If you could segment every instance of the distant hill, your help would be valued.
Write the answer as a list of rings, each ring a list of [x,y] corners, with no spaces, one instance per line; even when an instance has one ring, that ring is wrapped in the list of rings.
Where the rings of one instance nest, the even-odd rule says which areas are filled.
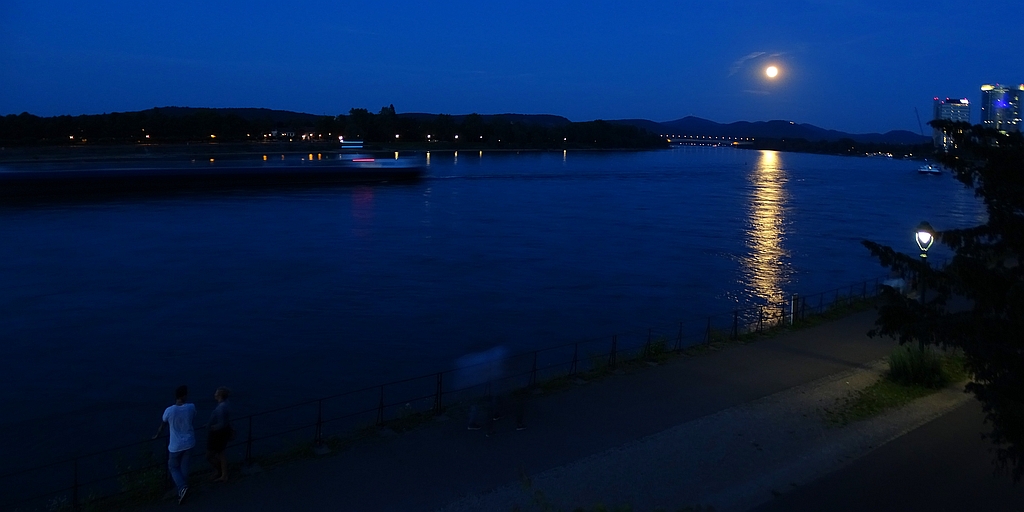
[[[556,127],[565,126],[571,124],[570,120],[564,117],[547,114],[519,114],[505,113],[503,114],[478,114],[482,121],[486,123],[491,123],[495,121],[502,121],[511,123],[534,124],[546,127]],[[399,118],[421,121],[432,120],[436,118],[439,114],[421,113],[399,113]],[[456,123],[462,123],[470,114],[451,115],[452,121]]]
[[[363,111],[372,121],[346,116],[325,116],[299,112],[261,108],[201,108],[166,106],[135,112],[41,118],[28,114],[0,116],[0,143],[21,144],[44,141],[69,143],[68,134],[110,143],[139,138],[143,132],[152,133],[162,141],[195,139],[216,132],[222,140],[249,139],[252,132],[263,133],[274,130],[291,132],[310,131],[351,134],[383,140],[385,130],[390,135],[398,127],[410,133],[429,125],[429,133],[443,134],[447,130],[478,130],[485,125],[496,137],[509,142],[513,129],[517,138],[541,145],[541,131],[525,136],[528,130],[592,130],[603,123],[575,123],[564,117],[550,114],[467,114],[445,115],[426,113],[395,113],[399,125],[383,123],[376,131],[372,125],[375,113]],[[644,119],[604,120],[621,128],[612,138],[627,147],[635,147],[624,142],[626,135],[621,129],[644,130],[655,140],[665,141],[660,135],[696,135],[726,137],[749,137],[790,147],[801,140],[814,144],[834,143],[847,138],[862,144],[917,145],[930,143],[930,138],[902,130],[879,133],[853,134],[821,128],[813,125],[780,120],[751,122],[743,121],[725,124],[691,116],[671,121],[657,122]],[[558,139],[572,138],[569,133],[562,133]]]
[[[283,110],[276,110],[261,108],[204,108],[182,107],[156,107],[138,113],[156,113],[172,117],[183,117],[203,112],[211,112],[223,115],[233,115],[249,121],[268,121],[276,123],[301,124],[312,125],[323,116]],[[482,121],[489,124],[495,121],[524,124],[540,125],[547,128],[565,126],[571,124],[570,120],[561,116],[546,114],[524,114],[505,113],[501,114],[478,114]],[[398,118],[419,121],[427,121],[436,119],[439,114],[425,113],[399,113]],[[470,114],[449,115],[454,123],[462,123]]]
[[[204,112],[209,112],[224,115],[230,115],[237,116],[248,121],[269,121],[275,123],[313,124],[323,116],[283,110],[277,110],[262,108],[210,108],[176,107],[159,107],[138,112],[160,114],[174,118],[184,117]]]
[[[639,127],[659,134],[676,135],[694,135],[783,139],[805,139],[809,141],[837,141],[843,139],[851,139],[861,143],[921,144],[930,142],[931,138],[903,130],[896,130],[883,133],[853,134],[825,129],[809,124],[778,120],[753,122],[741,121],[728,124],[723,124],[692,116],[676,120],[658,123],[646,120],[631,119],[608,121],[615,123]]]
[[[809,141],[837,141],[845,138],[864,143],[913,144],[929,143],[931,139],[909,131],[897,130],[884,133],[854,134],[821,128],[810,124],[778,120],[750,122],[744,121],[724,124],[692,116],[688,116],[674,121],[660,122],[638,119],[607,120],[611,123],[638,127],[655,134],[695,135],[784,139],[805,139]],[[204,111],[210,111],[225,115],[235,115],[249,121],[270,121],[276,123],[284,123],[312,125],[322,116],[298,112],[260,108],[220,108],[160,107],[143,112],[156,112],[172,117],[180,117]],[[504,113],[500,114],[479,114],[482,121],[489,124],[495,121],[522,124],[533,124],[549,128],[570,125],[571,121],[565,117],[548,114],[524,114]],[[425,113],[400,113],[397,117],[418,121],[434,120],[439,114]],[[450,115],[453,122],[462,124],[469,114]]]

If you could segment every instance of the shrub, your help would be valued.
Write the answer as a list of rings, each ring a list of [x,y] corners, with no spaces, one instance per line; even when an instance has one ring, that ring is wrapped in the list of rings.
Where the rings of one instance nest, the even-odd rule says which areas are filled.
[[[919,347],[901,346],[894,350],[888,359],[890,369],[888,375],[890,380],[905,385],[918,385],[931,388],[943,387],[950,382],[950,377],[944,368],[942,357],[932,350]]]

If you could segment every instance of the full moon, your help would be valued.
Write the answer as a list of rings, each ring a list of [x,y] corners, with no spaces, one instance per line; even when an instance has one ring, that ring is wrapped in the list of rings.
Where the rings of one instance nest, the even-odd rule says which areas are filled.
[[[778,68],[774,66],[768,66],[765,71],[766,75],[770,78],[775,78],[778,74]]]

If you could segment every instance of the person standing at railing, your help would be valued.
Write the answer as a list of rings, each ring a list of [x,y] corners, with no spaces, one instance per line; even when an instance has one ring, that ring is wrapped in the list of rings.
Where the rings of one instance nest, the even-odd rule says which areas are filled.
[[[234,433],[230,420],[230,405],[228,399],[231,391],[226,387],[220,387],[215,391],[214,398],[218,403],[212,414],[208,426],[207,459],[215,471],[211,480],[215,482],[226,482],[228,478],[228,467],[225,450]]]
[[[473,400],[469,411],[468,430],[477,430],[481,428],[479,413],[482,408],[490,419],[489,426],[493,424],[493,420],[501,416],[497,409],[498,394],[495,385],[499,385],[504,371],[504,361],[507,355],[507,349],[502,346],[495,346],[489,349],[478,352],[469,353],[457,359],[456,364],[457,369],[456,380],[457,386],[462,389],[472,389],[472,393],[480,393],[479,387],[483,386],[484,395]]]
[[[188,394],[188,386],[182,385],[177,388],[175,394],[175,404],[165,409],[162,418],[162,422],[152,439],[158,438],[162,432],[165,424],[169,426],[168,467],[177,489],[179,505],[183,502],[188,491],[187,482],[188,473],[189,453],[195,444],[195,437],[193,425],[196,409],[194,404],[186,402]]]

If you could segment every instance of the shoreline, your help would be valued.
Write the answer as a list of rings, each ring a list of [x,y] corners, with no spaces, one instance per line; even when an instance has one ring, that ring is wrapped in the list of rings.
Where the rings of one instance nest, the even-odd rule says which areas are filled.
[[[418,153],[462,151],[496,153],[594,152],[608,153],[661,151],[704,146],[670,145],[663,147],[589,147],[585,146],[545,147],[499,147],[474,145],[458,146],[448,143],[368,145],[360,149],[343,148],[334,142],[212,143],[203,142],[191,144],[79,145],[0,147],[0,164],[17,164],[50,162],[176,158],[238,157],[264,155],[292,155],[301,157],[312,154],[365,154],[414,152]],[[755,151],[776,151],[782,153],[807,154],[866,158],[878,158],[877,153],[854,153],[835,151],[803,151],[795,149],[746,146],[722,146],[722,148]],[[934,155],[894,155],[886,159],[917,161],[929,161],[934,159]]]

